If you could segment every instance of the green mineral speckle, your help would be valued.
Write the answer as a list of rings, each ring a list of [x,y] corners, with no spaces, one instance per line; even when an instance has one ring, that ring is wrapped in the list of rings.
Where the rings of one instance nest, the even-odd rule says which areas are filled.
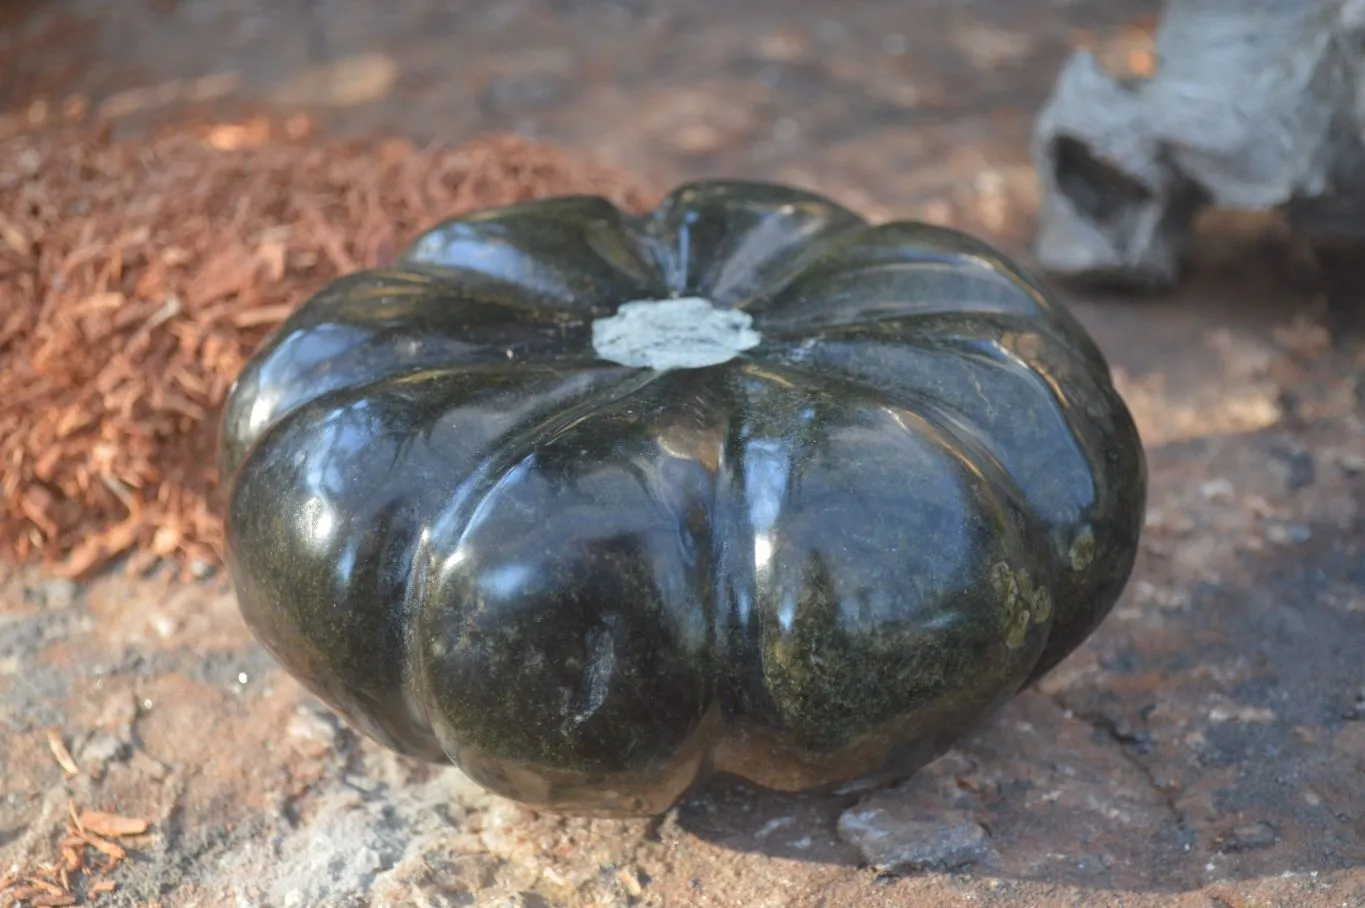
[[[1078,572],[1086,570],[1093,561],[1095,550],[1095,541],[1092,529],[1087,525],[1078,534],[1072,543],[1069,552],[1069,559],[1072,570]]]
[[[993,585],[1002,599],[1001,614],[1001,625],[1005,633],[1005,644],[1012,649],[1017,649],[1025,643],[1030,624],[1043,624],[1051,618],[1053,610],[1051,597],[1047,588],[1034,584],[1026,570],[1014,571],[1004,561],[993,566],[991,577]]]
[[[1040,585],[1034,586],[1029,584],[1027,574],[1021,573],[1021,585],[1029,602],[1034,624],[1041,624],[1046,622],[1052,617],[1053,609],[1051,597],[1047,589]]]

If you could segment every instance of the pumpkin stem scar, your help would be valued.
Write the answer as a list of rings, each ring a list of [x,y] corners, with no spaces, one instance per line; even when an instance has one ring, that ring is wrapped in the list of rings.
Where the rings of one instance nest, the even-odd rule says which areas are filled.
[[[673,299],[633,301],[622,304],[614,315],[593,321],[592,347],[600,358],[622,365],[659,370],[699,368],[725,363],[761,343],[761,336],[752,326],[752,317],[745,312],[717,307],[709,300],[698,297],[682,297]]]

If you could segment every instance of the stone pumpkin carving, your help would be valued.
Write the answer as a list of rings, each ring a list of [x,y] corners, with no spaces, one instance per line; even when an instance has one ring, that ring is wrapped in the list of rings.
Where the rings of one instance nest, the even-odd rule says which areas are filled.
[[[1136,429],[1092,340],[1045,289],[990,247],[954,231],[908,222],[873,225],[822,197],[767,183],[713,182],[683,186],[641,218],[594,197],[555,198],[453,219],[421,235],[394,266],[341,277],[302,306],[251,359],[225,405],[222,450],[229,569],[246,621],[283,666],[366,735],[417,759],[452,762],[489,790],[545,809],[595,814],[658,814],[701,778],[722,771],[774,789],[854,789],[912,774],[1074,649],[1105,616],[1130,577],[1144,508],[1146,465]]]

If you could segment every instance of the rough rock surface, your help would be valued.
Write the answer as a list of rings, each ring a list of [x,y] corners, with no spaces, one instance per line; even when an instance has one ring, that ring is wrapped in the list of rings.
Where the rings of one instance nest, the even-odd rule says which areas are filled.
[[[840,837],[856,847],[870,868],[881,873],[902,873],[924,871],[954,872],[988,866],[996,857],[988,832],[968,811],[955,811],[942,803],[916,809],[915,800],[893,790],[881,795],[873,795],[841,814],[837,826]]]
[[[1365,241],[1365,2],[1351,0],[1168,0],[1155,36],[1156,70],[1152,74],[1110,73],[1091,50],[1080,50],[1065,63],[1052,95],[1038,115],[1032,142],[1044,192],[1036,248],[1039,261],[1053,272],[1151,285],[1168,284],[1177,277],[1195,216],[1207,205],[1234,210],[1282,210],[1310,241]]]

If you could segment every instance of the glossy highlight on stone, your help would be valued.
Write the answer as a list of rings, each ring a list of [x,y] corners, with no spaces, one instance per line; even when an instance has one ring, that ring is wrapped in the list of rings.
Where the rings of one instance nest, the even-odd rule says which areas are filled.
[[[553,198],[450,220],[421,235],[394,266],[341,277],[304,304],[252,358],[232,389],[224,413],[220,467],[228,487],[227,562],[245,620],[286,669],[363,733],[415,759],[452,762],[489,790],[541,808],[585,814],[659,814],[708,775],[727,772],[776,790],[854,789],[904,777],[935,757],[1081,644],[1112,608],[1133,567],[1146,495],[1146,464],[1135,426],[1092,339],[1042,285],[989,246],[956,231],[905,221],[874,226],[825,198],[779,185],[728,181],[683,185],[650,214],[631,217],[598,197]],[[598,357],[592,328],[627,303],[694,298],[748,315],[732,358],[692,368],[638,369]]]

